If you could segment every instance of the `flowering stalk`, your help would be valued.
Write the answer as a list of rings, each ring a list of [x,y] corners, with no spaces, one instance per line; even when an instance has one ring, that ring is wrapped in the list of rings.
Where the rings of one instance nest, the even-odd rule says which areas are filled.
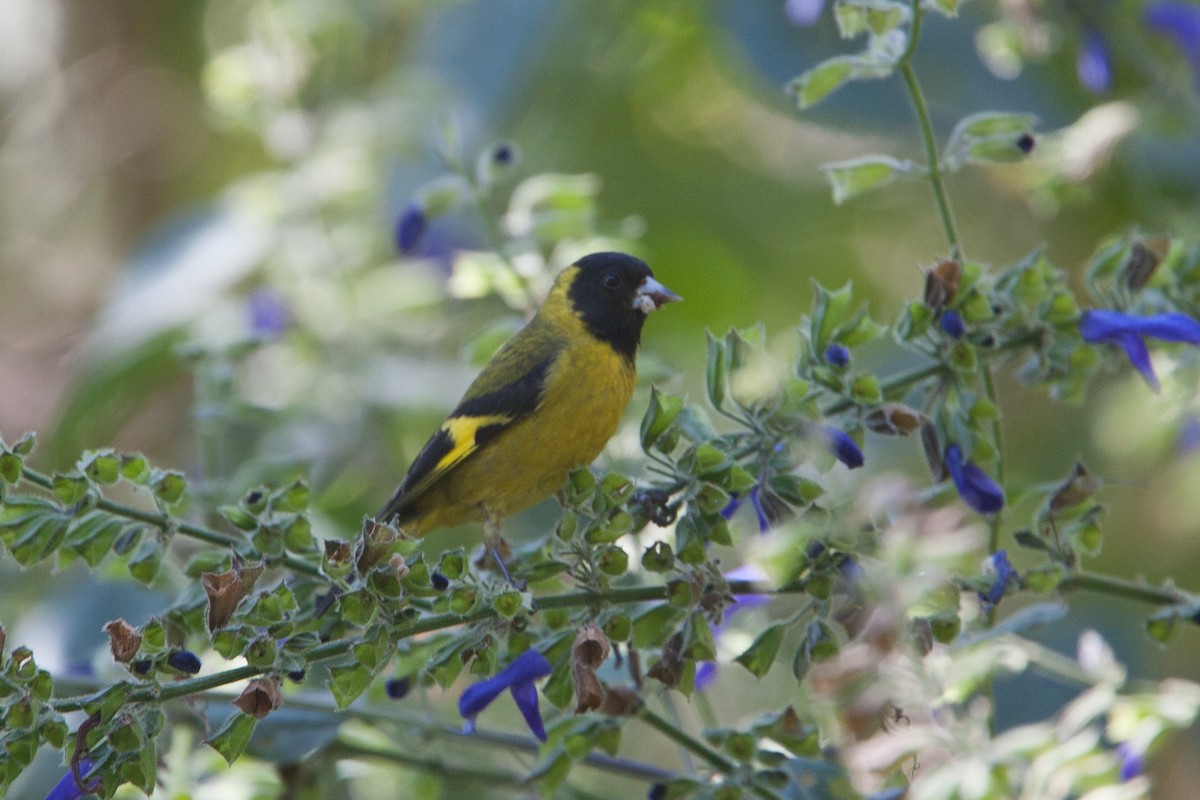
[[[950,247],[950,258],[959,262],[964,258],[954,217],[943,182],[936,140],[926,101],[912,64],[912,59],[920,38],[923,10],[921,0],[911,0],[912,17],[907,48],[898,62],[898,66],[911,98],[921,131],[922,140],[926,153],[928,176],[945,234]]]

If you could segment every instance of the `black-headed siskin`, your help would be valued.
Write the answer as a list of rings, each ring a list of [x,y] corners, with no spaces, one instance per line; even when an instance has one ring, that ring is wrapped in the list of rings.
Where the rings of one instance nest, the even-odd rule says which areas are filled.
[[[561,488],[570,470],[594,461],[616,429],[635,387],[635,357],[645,319],[651,311],[680,298],[655,280],[649,267],[641,260],[623,253],[605,252],[585,256],[559,274],[545,302],[534,317],[500,349],[467,390],[457,407],[420,451],[398,489],[376,516],[378,522],[393,524],[409,535],[421,536],[430,531],[471,521],[483,521],[487,545],[498,545],[500,519],[530,507]]]

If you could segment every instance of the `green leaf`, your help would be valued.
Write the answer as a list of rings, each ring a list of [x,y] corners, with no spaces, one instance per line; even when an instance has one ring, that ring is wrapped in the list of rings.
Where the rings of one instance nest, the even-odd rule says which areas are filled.
[[[922,7],[937,12],[948,18],[954,18],[958,16],[958,8],[963,0],[923,0]]]
[[[641,425],[641,442],[643,450],[647,450],[669,429],[684,406],[684,398],[660,393],[656,387],[652,387],[650,403]]]
[[[58,513],[39,517],[23,528],[19,535],[10,547],[14,559],[23,566],[28,566],[49,556],[59,545],[65,537],[70,520]]]
[[[521,592],[514,590],[509,590],[495,597],[492,601],[492,608],[503,617],[510,619],[514,617],[517,612],[521,610],[523,603],[523,598]]]
[[[328,684],[339,709],[344,710],[360,695],[366,690],[372,680],[372,671],[363,665],[356,663],[350,665],[338,666],[330,668],[330,677]]]
[[[186,488],[186,480],[182,473],[175,471],[160,471],[151,480],[150,485],[157,499],[169,505],[176,503],[181,499]]]
[[[814,661],[823,661],[835,655],[840,648],[836,635],[830,625],[822,620],[818,619],[808,624],[806,646],[810,658]]]
[[[595,554],[595,559],[597,567],[603,574],[611,576],[621,576],[628,570],[629,557],[625,550],[616,545],[608,545],[597,550]]]
[[[814,303],[810,321],[810,336],[813,348],[820,353],[833,338],[835,332],[847,318],[852,301],[852,284],[848,282],[838,290],[830,291],[814,281]]]
[[[135,484],[144,484],[150,475],[150,467],[146,458],[139,453],[127,453],[120,456],[120,473],[123,478]]]
[[[786,89],[795,96],[799,108],[805,109],[819,102],[844,84],[852,80],[884,78],[890,76],[906,47],[907,37],[903,30],[893,29],[882,35],[870,37],[867,50],[859,54],[837,56],[824,61],[792,80]]]
[[[20,480],[23,469],[23,462],[20,456],[11,452],[5,452],[0,455],[0,478],[10,484],[15,484]]]
[[[207,739],[206,743],[212,747],[231,765],[241,757],[250,741],[253,731],[258,720],[251,716],[239,712],[235,712],[229,716],[213,735]]]
[[[55,749],[61,749],[65,744],[69,728],[60,716],[54,712],[43,716],[39,729],[42,740]]]
[[[714,408],[721,409],[728,390],[728,358],[726,349],[723,342],[706,329],[705,333],[707,342],[706,392],[710,402]]]
[[[667,604],[661,604],[639,614],[633,622],[633,643],[635,647],[643,649],[660,646],[674,633],[676,625],[684,617],[684,612]]]
[[[150,584],[157,574],[163,555],[163,547],[157,536],[153,537],[146,537],[129,561],[128,566],[129,571],[134,578],[145,584]]]
[[[64,506],[73,505],[81,500],[88,491],[90,487],[86,479],[80,473],[60,473],[53,476],[52,490],[54,494]]]
[[[574,686],[568,659],[561,659],[555,666],[553,670],[546,680],[542,687],[542,695],[557,708],[565,708],[574,701]]]
[[[851,387],[851,393],[856,402],[866,405],[872,405],[882,402],[882,394],[877,377],[873,374],[866,373],[856,376]]]
[[[757,677],[762,678],[769,670],[774,662],[787,631],[787,626],[781,623],[769,626],[758,635],[750,646],[734,660],[740,664]]]
[[[36,441],[36,433],[31,431],[24,434],[11,448],[12,452],[19,456],[24,457],[29,455],[35,447]]]
[[[64,544],[80,555],[89,566],[94,567],[108,554],[117,536],[123,528],[122,521],[103,512],[95,511],[73,521]]]
[[[85,474],[94,482],[105,485],[114,483],[118,479],[120,463],[118,456],[110,449],[85,454],[78,465],[78,469]]]
[[[254,531],[258,526],[259,522],[257,518],[240,505],[236,504],[227,504],[219,507],[217,512],[235,527],[244,531]]]
[[[865,32],[877,36],[881,36],[910,20],[911,12],[908,6],[893,0],[839,0],[835,5],[835,17],[841,37],[846,39],[853,38]]]
[[[1004,163],[1024,159],[1030,148],[1021,146],[1022,140],[1031,135],[1037,119],[1028,113],[983,112],[965,117],[955,127],[947,141],[943,167],[954,170],[960,162]]]
[[[353,625],[364,627],[372,622],[378,611],[378,605],[366,590],[359,590],[345,594],[341,599],[340,604],[343,619]]]
[[[306,482],[301,479],[297,479],[292,484],[273,495],[271,505],[278,511],[300,513],[307,510],[310,499],[310,490]]]
[[[834,204],[840,205],[847,200],[858,195],[893,182],[899,175],[914,172],[913,162],[904,161],[885,155],[867,155],[859,158],[838,162],[824,164],[819,167],[831,185]]]
[[[148,796],[155,791],[157,773],[157,751],[152,739],[139,748],[136,760],[128,761],[122,764],[121,775]]]
[[[798,107],[803,110],[816,104],[846,83],[854,79],[858,65],[858,56],[841,55],[828,59],[791,80],[787,86],[787,91],[795,96]]]
[[[683,632],[683,645],[681,651],[684,657],[699,661],[714,660],[716,656],[716,649],[715,638],[710,625],[703,613],[696,611],[689,616],[685,624]]]
[[[539,792],[543,797],[552,797],[559,786],[563,783],[570,771],[573,762],[561,745],[550,751],[549,755],[536,765],[525,778],[525,782],[536,785]]]

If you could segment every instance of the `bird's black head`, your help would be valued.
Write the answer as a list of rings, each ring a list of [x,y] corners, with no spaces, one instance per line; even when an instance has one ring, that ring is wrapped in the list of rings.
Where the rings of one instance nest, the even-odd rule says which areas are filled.
[[[642,327],[648,313],[666,303],[680,298],[655,281],[648,265],[637,257],[615,252],[600,252],[583,257],[574,264],[577,270],[567,291],[572,306],[592,334],[611,345],[616,351],[632,359],[639,344]]]

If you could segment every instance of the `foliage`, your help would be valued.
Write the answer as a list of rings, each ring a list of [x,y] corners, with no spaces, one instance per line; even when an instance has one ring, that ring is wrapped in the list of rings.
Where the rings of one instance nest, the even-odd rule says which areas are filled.
[[[589,250],[638,248],[636,225],[603,220],[595,176],[544,173],[522,178],[517,146],[498,141],[469,156],[454,125],[443,136],[444,171],[415,189],[390,233],[401,259],[388,260],[389,236],[361,228],[387,135],[351,154],[339,123],[321,127],[301,158],[233,186],[194,239],[221,227],[247,230],[244,272],[223,289],[222,302],[246,301],[243,324],[214,327],[180,305],[162,328],[141,332],[130,320],[171,285],[148,286],[105,333],[130,349],[167,330],[194,380],[205,469],[191,476],[110,447],[84,451],[69,468],[41,471],[33,433],[0,445],[0,540],[16,564],[89,569],[172,591],[176,599],[142,624],[114,619],[106,629],[120,677],[80,681],[41,669],[29,647],[0,645],[0,789],[14,784],[42,747],[59,750],[79,786],[111,798],[126,784],[154,793],[174,731],[194,727],[226,762],[298,760],[270,753],[268,725],[298,731],[316,714],[297,785],[333,781],[337,759],[384,760],[442,778],[517,789],[529,783],[545,796],[583,796],[576,767],[585,764],[643,782],[648,797],[874,798],[1137,797],[1149,790],[1141,764],[1170,731],[1190,725],[1200,710],[1200,686],[1181,679],[1133,680],[1096,632],[1084,633],[1074,660],[1035,643],[1030,630],[1060,622],[1065,594],[1085,589],[1149,603],[1146,635],[1165,644],[1196,618],[1200,599],[1174,587],[1124,580],[1086,568],[1103,544],[1102,480],[1083,464],[1030,485],[1009,480],[997,387],[1003,368],[1049,399],[1087,407],[1099,375],[1132,365],[1158,388],[1146,339],[1175,384],[1195,385],[1200,244],[1131,232],[1101,244],[1084,274],[1084,290],[1040,248],[1000,269],[965,251],[945,183],[946,175],[981,165],[1017,169],[1041,146],[1032,114],[985,111],[962,118],[939,147],[913,61],[927,16],[957,17],[958,3],[839,0],[832,9],[842,37],[866,39],[863,51],[822,60],[788,85],[805,110],[852,82],[899,75],[914,104],[926,161],[870,153],[823,166],[837,204],[910,179],[930,183],[947,250],[931,254],[919,295],[883,324],[848,284],[833,289],[814,282],[812,308],[795,320],[796,356],[781,358],[763,324],[707,334],[702,400],[651,388],[636,438],[645,472],[578,469],[561,490],[558,521],[521,537],[509,583],[465,549],[418,541],[360,516],[367,502],[352,463],[372,441],[288,457],[338,478],[304,477],[261,456],[311,425],[336,426],[338,414],[370,415],[389,405],[378,377],[397,367],[389,352],[421,349],[456,325],[451,309],[508,309],[460,347],[474,363],[483,362],[545,294],[556,271]],[[527,771],[410,755],[406,738],[458,738],[457,729],[383,706],[388,697],[452,695],[471,724],[506,688],[538,740],[475,730],[469,742],[537,755]],[[208,89],[232,125],[304,100],[301,85],[256,87],[253,54],[234,47],[212,61]],[[1077,697],[1037,722],[995,731],[992,682],[1029,671],[1078,684]],[[715,661],[759,678],[791,670],[791,704],[769,712],[752,703],[721,719],[708,706]],[[845,472],[871,462],[878,437],[901,438],[923,454],[928,474],[849,486]],[[488,242],[446,253],[435,239],[438,221],[477,216]],[[621,743],[634,729],[680,747],[678,770],[634,756]],[[673,702],[681,694],[710,717],[698,735],[679,719]],[[315,171],[325,177],[319,202],[294,189]],[[285,374],[287,387],[265,403],[263,385]],[[293,19],[312,38],[328,33],[319,20]],[[536,685],[554,711],[543,729]],[[408,446],[421,431],[397,430],[393,444]],[[904,369],[875,369],[880,349]],[[328,240],[310,239],[312,219],[322,220]],[[662,377],[662,368],[643,358],[642,377]],[[735,561],[752,561],[763,574],[729,570]],[[175,271],[202,269],[178,253]],[[195,715],[172,714],[188,698]]]

